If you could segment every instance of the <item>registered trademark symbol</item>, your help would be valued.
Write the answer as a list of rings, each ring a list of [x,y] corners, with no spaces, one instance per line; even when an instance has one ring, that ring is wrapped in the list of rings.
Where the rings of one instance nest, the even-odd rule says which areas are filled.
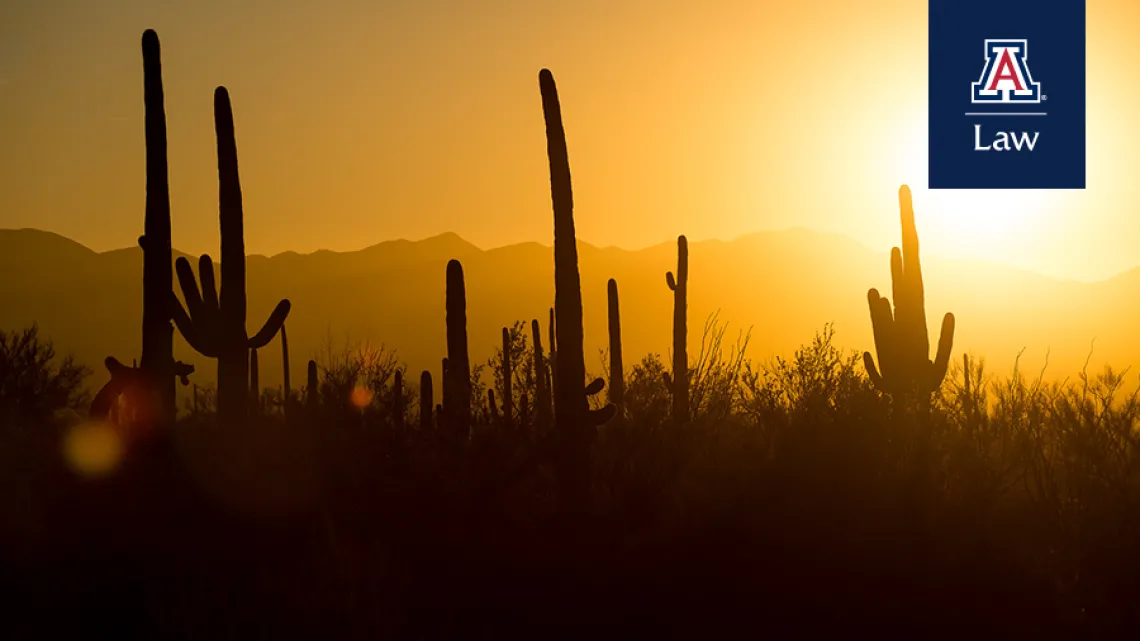
[[[1046,101],[1048,98],[1048,96],[1047,95],[1043,95],[1041,98],[1042,101]]]

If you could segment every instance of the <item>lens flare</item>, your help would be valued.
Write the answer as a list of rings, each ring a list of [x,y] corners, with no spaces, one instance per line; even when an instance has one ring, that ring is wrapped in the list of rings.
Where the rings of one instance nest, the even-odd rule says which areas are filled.
[[[63,441],[64,457],[70,468],[78,474],[91,478],[106,476],[115,470],[122,461],[124,450],[123,441],[114,426],[105,422],[84,422],[72,426],[67,430]]]
[[[351,401],[353,405],[359,409],[362,409],[369,405],[372,399],[373,395],[372,391],[366,387],[358,386],[353,389],[351,396]]]

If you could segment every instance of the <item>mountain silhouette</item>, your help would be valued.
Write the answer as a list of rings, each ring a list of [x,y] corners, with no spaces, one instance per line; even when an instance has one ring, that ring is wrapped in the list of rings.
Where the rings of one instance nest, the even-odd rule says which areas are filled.
[[[460,259],[465,267],[472,363],[484,362],[496,347],[501,328],[517,320],[539,319],[544,328],[553,297],[552,248],[533,242],[482,250],[452,232],[417,241],[391,240],[350,252],[287,253],[248,257],[249,317],[263,318],[283,296],[294,303],[288,323],[293,371],[298,372],[329,343],[340,349],[347,339],[393,348],[414,374],[428,368],[435,374],[445,350],[444,303],[445,269],[448,259]],[[730,322],[728,337],[752,327],[750,356],[762,359],[789,354],[828,322],[835,322],[837,344],[857,350],[873,346],[865,298],[868,287],[890,291],[889,257],[841,235],[796,228],[747,235],[731,241],[711,240],[690,243],[689,351],[695,359],[706,317],[719,310],[719,320]],[[1132,330],[1140,320],[1140,305],[1128,294],[1140,288],[1140,267],[1098,283],[1063,281],[999,264],[924,256],[928,321],[934,327],[943,311],[953,310],[960,320],[955,352],[967,351],[986,357],[991,367],[1006,372],[1024,347],[1023,366],[1035,375],[1048,359],[1050,376],[1071,376],[1083,366],[1096,339],[1090,364],[1131,365],[1140,343]],[[0,328],[14,328],[38,322],[42,332],[95,370],[91,385],[103,384],[102,358],[110,354],[128,363],[139,355],[141,249],[134,247],[98,253],[57,234],[32,229],[0,230],[0,269],[13,276],[0,281]],[[601,351],[606,344],[607,279],[621,283],[626,367],[653,351],[667,358],[671,343],[671,295],[663,275],[676,264],[676,246],[672,241],[634,251],[579,243],[585,325],[586,366],[594,374],[604,373]],[[204,386],[213,383],[216,367],[176,337],[176,358],[197,366],[193,381]],[[267,388],[281,382],[280,345],[276,340],[261,351],[261,379]]]

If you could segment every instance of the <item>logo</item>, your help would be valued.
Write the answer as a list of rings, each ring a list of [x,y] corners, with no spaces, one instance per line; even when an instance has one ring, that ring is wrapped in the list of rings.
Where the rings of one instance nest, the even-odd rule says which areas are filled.
[[[928,188],[933,189],[1085,189],[1086,181],[1086,0],[928,0],[928,74],[926,83],[928,120]]]
[[[987,39],[985,43],[986,64],[978,81],[972,84],[971,103],[1041,103],[1040,83],[1033,80],[1028,64],[1027,40]]]

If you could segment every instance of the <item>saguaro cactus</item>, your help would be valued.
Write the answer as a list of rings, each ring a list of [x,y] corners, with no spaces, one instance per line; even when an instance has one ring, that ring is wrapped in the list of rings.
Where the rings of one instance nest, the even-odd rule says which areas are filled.
[[[169,301],[172,295],[172,255],[165,113],[159,40],[154,30],[146,30],[142,37],[144,72],[145,139],[146,149],[146,190],[144,234],[137,239],[143,255],[142,363],[136,372],[112,359],[107,360],[119,366],[109,369],[113,379],[97,395],[98,403],[92,403],[91,416],[105,416],[118,401],[118,396],[130,389],[146,400],[145,415],[147,422],[173,424],[177,413],[174,378],[179,375],[187,385],[186,375],[193,371],[193,367],[175,361],[173,357],[173,331]]]
[[[429,371],[425,370],[421,372],[419,396],[420,404],[419,414],[420,430],[428,430],[432,428],[433,392],[433,384],[432,377]]]
[[[555,364],[557,375],[554,393],[554,408],[558,447],[557,465],[561,508],[570,515],[589,509],[591,480],[592,446],[598,425],[608,421],[616,411],[612,404],[600,410],[591,410],[587,397],[583,345],[582,306],[573,207],[573,200],[567,146],[556,85],[550,70],[543,69],[539,74],[540,87],[546,130],[554,225],[555,295],[556,340],[558,355]]]
[[[464,277],[461,262],[453,259],[447,264],[446,281],[446,305],[447,359],[444,374],[444,409],[448,426],[458,440],[464,440],[468,437],[470,428],[472,397],[466,328],[466,309]]]
[[[512,360],[513,356],[511,348],[511,338],[509,329],[505,327],[502,330],[502,370],[501,374],[503,381],[503,392],[502,404],[503,424],[509,427],[512,424],[514,413],[512,387]]]
[[[487,388],[487,395],[486,403],[487,413],[487,419],[489,423],[493,425],[499,423],[500,419],[493,389]]]
[[[611,278],[608,282],[608,316],[610,363],[610,379],[608,391],[608,398],[610,402],[620,407],[624,399],[624,373],[622,349],[618,288],[616,280]]]
[[[316,408],[319,404],[320,400],[319,395],[319,385],[318,370],[317,363],[313,360],[309,360],[307,367],[307,379],[305,395],[305,406],[310,409]]]
[[[181,257],[175,264],[187,310],[175,298],[172,306],[175,323],[189,344],[202,355],[218,359],[218,416],[223,423],[240,423],[246,416],[248,380],[248,350],[264,347],[282,327],[290,309],[289,300],[281,300],[264,325],[252,338],[248,337],[246,327],[246,296],[243,212],[232,111],[227,90],[218,86],[214,98],[219,180],[219,201],[222,261],[220,297],[214,281],[213,263],[208,255],[203,255],[199,262],[200,290],[188,261]]]
[[[677,240],[678,250],[678,261],[676,278],[672,272],[666,272],[666,283],[674,295],[673,337],[673,370],[671,379],[673,420],[679,425],[689,420],[689,391],[687,361],[687,301],[688,259],[687,240],[682,234]]]
[[[930,360],[924,300],[924,288],[919,257],[919,245],[910,190],[905,184],[899,191],[899,198],[902,233],[902,249],[892,248],[891,266],[894,312],[892,316],[891,303],[873,288],[868,291],[868,299],[879,366],[877,370],[870,352],[864,352],[864,363],[870,379],[877,389],[896,398],[912,396],[925,403],[940,385],[947,371],[956,321],[952,313],[945,314],[935,361]]]
[[[533,366],[535,374],[535,380],[536,396],[535,400],[536,410],[536,424],[539,429],[547,429],[551,426],[552,404],[549,370],[543,354],[543,349],[540,328],[538,321],[532,319]]]
[[[160,420],[166,423],[173,423],[176,413],[173,348],[173,330],[169,305],[173,286],[170,213],[164,97],[161,70],[160,44],[156,32],[147,29],[143,35],[145,127],[146,149],[146,196],[144,234],[139,240],[143,250],[143,332],[141,368],[151,390],[161,407]]]

